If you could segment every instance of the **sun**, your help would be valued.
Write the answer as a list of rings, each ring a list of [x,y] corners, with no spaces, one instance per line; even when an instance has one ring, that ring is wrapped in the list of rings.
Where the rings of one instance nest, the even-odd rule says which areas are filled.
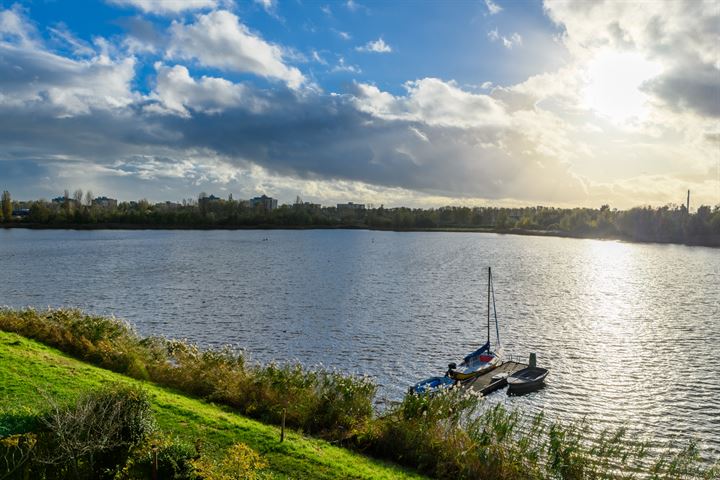
[[[642,84],[658,75],[662,70],[660,64],[648,60],[638,53],[605,51],[595,56],[587,65],[585,72],[587,84],[582,93],[584,105],[597,113],[619,123],[623,123],[633,119],[641,120],[646,116],[648,108],[647,96],[641,89]]]

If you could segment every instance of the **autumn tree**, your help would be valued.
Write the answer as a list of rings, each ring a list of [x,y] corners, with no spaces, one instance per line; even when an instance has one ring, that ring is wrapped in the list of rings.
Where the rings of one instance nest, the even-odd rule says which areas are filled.
[[[2,194],[1,206],[2,216],[5,221],[10,221],[12,217],[12,202],[10,192],[6,190]]]

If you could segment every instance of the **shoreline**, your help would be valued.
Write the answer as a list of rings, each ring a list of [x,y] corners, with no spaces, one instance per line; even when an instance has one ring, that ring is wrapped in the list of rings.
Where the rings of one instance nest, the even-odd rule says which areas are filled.
[[[104,223],[90,224],[65,224],[61,225],[28,223],[2,223],[0,227],[5,229],[56,230],[191,230],[357,230],[395,232],[401,233],[406,232],[490,233],[506,235],[534,236],[628,242],[630,243],[695,246],[713,248],[720,248],[720,237],[715,237],[685,241],[678,241],[670,239],[639,239],[616,235],[592,235],[554,230],[537,230],[517,228],[505,229],[497,229],[489,227],[466,227],[394,228],[372,227],[364,225],[277,225],[271,224],[249,225],[169,225],[147,224]]]

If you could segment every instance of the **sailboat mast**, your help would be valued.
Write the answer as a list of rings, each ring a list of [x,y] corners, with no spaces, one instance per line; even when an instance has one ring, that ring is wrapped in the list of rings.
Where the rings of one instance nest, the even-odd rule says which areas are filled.
[[[494,290],[494,282],[491,282],[492,301],[493,307],[494,318],[496,330],[496,347],[499,347],[501,342],[500,343],[499,334],[499,327],[498,323],[497,314],[496,304]]]
[[[490,306],[491,284],[491,267],[488,267],[488,292],[487,315],[487,340],[489,346],[490,340]]]

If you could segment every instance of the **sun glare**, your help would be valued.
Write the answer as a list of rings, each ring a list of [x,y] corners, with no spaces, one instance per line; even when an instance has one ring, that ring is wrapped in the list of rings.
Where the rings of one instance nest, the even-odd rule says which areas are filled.
[[[640,90],[641,84],[662,72],[659,64],[648,60],[636,53],[605,52],[600,54],[590,61],[586,70],[587,85],[583,92],[584,104],[594,111],[617,122],[625,122],[634,118],[641,119],[647,114],[647,95]]]

